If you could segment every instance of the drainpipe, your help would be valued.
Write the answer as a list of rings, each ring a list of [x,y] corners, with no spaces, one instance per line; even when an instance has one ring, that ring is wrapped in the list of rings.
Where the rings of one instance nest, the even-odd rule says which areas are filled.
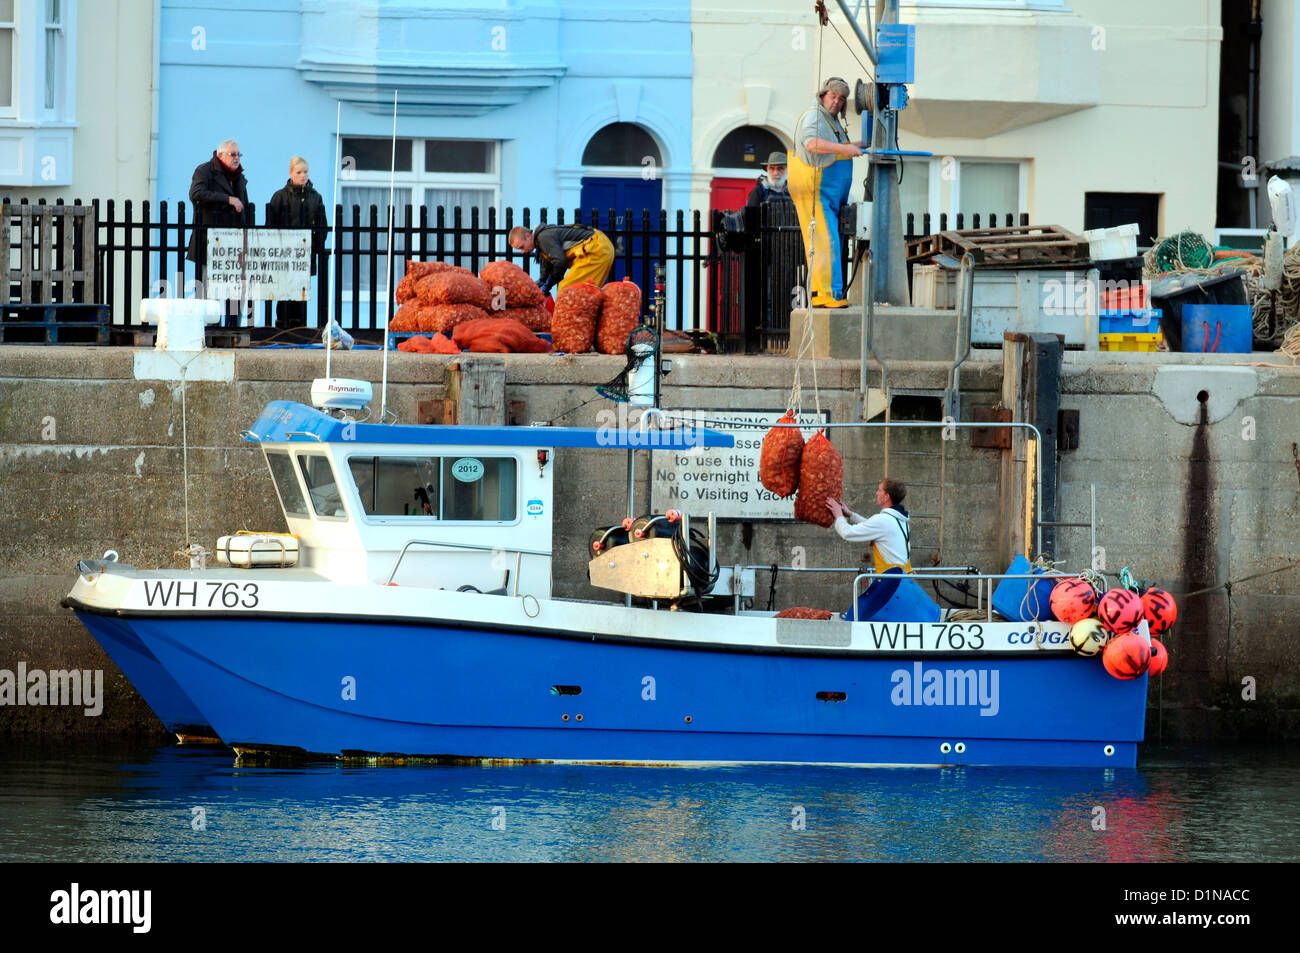
[[[1258,208],[1261,191],[1258,186],[1262,172],[1259,151],[1260,50],[1262,27],[1260,12],[1260,0],[1252,0],[1250,21],[1245,28],[1248,39],[1248,97],[1246,117],[1246,155],[1253,157],[1257,167],[1255,185],[1250,191],[1249,212],[1249,225],[1251,229],[1257,228]]]
[[[147,192],[153,208],[157,208],[159,119],[159,97],[161,46],[160,30],[161,26],[161,0],[153,0],[152,9],[152,51],[150,105],[150,132],[148,154]]]

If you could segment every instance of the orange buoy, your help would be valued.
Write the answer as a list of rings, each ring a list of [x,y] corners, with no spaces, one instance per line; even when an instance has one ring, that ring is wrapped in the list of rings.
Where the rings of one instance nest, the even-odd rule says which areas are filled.
[[[1116,588],[1110,590],[1103,596],[1098,605],[1098,616],[1107,629],[1119,636],[1133,631],[1143,618],[1143,608],[1141,599],[1137,594],[1127,589]]]
[[[1096,592],[1090,583],[1078,577],[1061,580],[1053,589],[1050,598],[1051,611],[1059,621],[1072,626],[1076,623],[1091,616],[1096,608],[1097,600]]]
[[[1159,640],[1152,638],[1150,642],[1151,659],[1147,669],[1149,677],[1155,677],[1161,675],[1167,666],[1169,658],[1168,651]]]
[[[1104,667],[1112,676],[1122,680],[1132,680],[1146,672],[1151,660],[1151,650],[1144,638],[1136,633],[1130,632],[1122,635],[1117,635],[1108,642],[1102,653]]]
[[[1152,635],[1158,635],[1162,634],[1172,627],[1177,617],[1177,607],[1174,599],[1169,593],[1156,587],[1149,587],[1141,598],[1144,616],[1149,625],[1149,630]]]

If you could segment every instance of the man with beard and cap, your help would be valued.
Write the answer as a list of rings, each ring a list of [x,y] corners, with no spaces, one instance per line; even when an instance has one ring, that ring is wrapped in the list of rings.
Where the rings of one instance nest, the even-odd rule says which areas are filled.
[[[234,139],[227,139],[218,146],[210,160],[199,165],[193,173],[189,196],[193,207],[194,223],[187,249],[187,258],[196,263],[198,276],[201,281],[206,261],[207,229],[214,226],[223,228],[252,226],[254,222],[247,194],[247,182],[242,171],[240,147]],[[235,313],[228,311],[228,318]]]
[[[317,274],[316,257],[323,251],[328,225],[323,198],[308,178],[309,165],[304,158],[295,155],[290,162],[290,175],[285,187],[275,193],[266,207],[266,225],[279,228],[312,229],[311,274]],[[276,307],[276,327],[281,328],[305,327],[308,307],[304,301],[278,301]]]
[[[838,308],[847,307],[841,263],[839,212],[847,200],[852,178],[852,159],[863,154],[865,143],[851,141],[839,117],[844,110],[849,90],[847,82],[840,77],[830,77],[820,88],[816,105],[802,114],[796,125],[795,142],[789,170],[789,190],[796,207],[808,259],[812,306]],[[816,222],[810,242],[809,222]]]
[[[774,151],[769,156],[765,166],[765,172],[761,174],[747,198],[746,207],[757,207],[768,201],[789,201],[790,197],[787,185],[787,157],[785,153]]]

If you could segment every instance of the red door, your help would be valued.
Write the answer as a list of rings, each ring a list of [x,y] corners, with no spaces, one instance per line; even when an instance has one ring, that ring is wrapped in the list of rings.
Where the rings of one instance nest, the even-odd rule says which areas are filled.
[[[720,334],[743,334],[740,297],[741,268],[739,255],[724,253],[715,259],[712,255],[709,276],[709,329]],[[751,179],[717,177],[711,182],[710,209],[710,223],[715,211],[726,211],[744,208],[747,198],[756,181],[756,177]]]

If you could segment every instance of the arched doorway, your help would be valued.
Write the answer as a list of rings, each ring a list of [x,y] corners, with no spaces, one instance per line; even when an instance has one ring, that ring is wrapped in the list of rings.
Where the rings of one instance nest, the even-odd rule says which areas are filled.
[[[649,231],[657,230],[663,198],[663,157],[660,148],[648,131],[635,123],[617,122],[605,126],[595,133],[584,150],[582,164],[587,173],[581,179],[581,208],[584,220],[605,231],[614,244],[616,257],[610,281],[630,277],[642,288],[644,301],[648,299],[654,276],[653,264],[659,257],[660,241],[642,229],[642,211],[649,212]],[[634,218],[631,222],[625,220],[629,210]],[[595,209],[596,221],[587,221]]]
[[[767,158],[773,152],[786,152],[788,147],[778,136],[768,130],[754,126],[742,126],[727,134],[715,150],[712,161],[714,176],[711,183],[711,210],[724,210],[742,208],[760,173]]]

